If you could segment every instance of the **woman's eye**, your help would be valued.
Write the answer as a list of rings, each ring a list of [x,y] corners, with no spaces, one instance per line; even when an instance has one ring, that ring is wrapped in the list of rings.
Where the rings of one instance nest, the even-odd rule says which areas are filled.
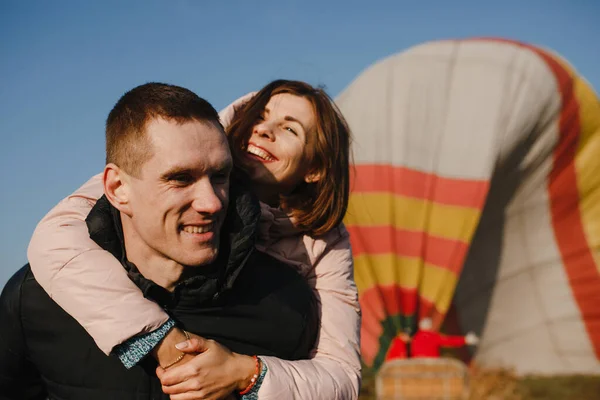
[[[295,135],[297,135],[296,131],[292,128],[290,127],[286,127],[285,129],[290,132],[294,134]]]

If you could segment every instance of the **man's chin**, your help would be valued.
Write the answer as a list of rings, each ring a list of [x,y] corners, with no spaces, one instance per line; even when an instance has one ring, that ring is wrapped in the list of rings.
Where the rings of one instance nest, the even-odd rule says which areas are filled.
[[[187,259],[182,264],[192,267],[201,267],[209,265],[215,261],[218,255],[218,249],[209,249],[203,250],[202,254],[198,254],[192,257],[184,257]]]

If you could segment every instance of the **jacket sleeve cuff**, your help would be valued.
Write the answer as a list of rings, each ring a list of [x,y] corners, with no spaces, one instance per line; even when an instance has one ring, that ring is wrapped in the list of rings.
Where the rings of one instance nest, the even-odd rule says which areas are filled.
[[[143,335],[133,337],[118,345],[113,349],[113,353],[117,356],[125,367],[129,369],[136,365],[140,361],[151,352],[154,347],[158,344],[175,325],[174,320],[170,319],[157,329],[153,331]]]

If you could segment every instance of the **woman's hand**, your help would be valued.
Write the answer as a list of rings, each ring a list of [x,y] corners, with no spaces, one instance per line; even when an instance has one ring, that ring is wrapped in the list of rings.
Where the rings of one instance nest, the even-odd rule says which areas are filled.
[[[177,346],[180,351],[189,354],[201,353],[184,364],[177,364],[165,370],[159,366],[156,371],[157,375],[161,382],[163,392],[170,395],[171,400],[187,400],[196,399],[211,400],[226,399],[235,391],[241,391],[247,387],[255,372],[255,361],[252,357],[234,353],[225,347],[214,341],[195,336],[189,340],[181,343]]]
[[[237,99],[223,110],[219,112],[221,122],[224,128],[226,128],[230,125],[234,118],[237,111],[243,107],[257,92],[251,92]]]

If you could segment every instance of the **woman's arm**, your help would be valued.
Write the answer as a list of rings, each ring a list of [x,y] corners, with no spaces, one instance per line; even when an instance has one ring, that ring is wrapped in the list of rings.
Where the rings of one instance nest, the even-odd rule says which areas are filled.
[[[98,198],[103,195],[102,175],[96,175],[70,196],[64,199],[43,218],[36,228],[28,248],[28,256],[35,278],[53,300],[78,321],[92,337],[100,349],[107,354],[116,346],[136,335],[153,332],[163,325],[169,317],[157,304],[144,298],[140,290],[128,277],[120,262],[90,239],[85,219]]]
[[[331,399],[345,400],[358,398],[361,374],[360,353],[360,311],[357,291],[353,274],[353,261],[348,234],[344,227],[340,226],[341,235],[315,264],[314,269],[316,281],[315,289],[320,300],[321,308],[321,327],[313,357],[309,360],[287,361],[272,357],[260,356],[268,367],[268,371],[258,393],[260,400],[281,399],[300,399],[304,400]]]

